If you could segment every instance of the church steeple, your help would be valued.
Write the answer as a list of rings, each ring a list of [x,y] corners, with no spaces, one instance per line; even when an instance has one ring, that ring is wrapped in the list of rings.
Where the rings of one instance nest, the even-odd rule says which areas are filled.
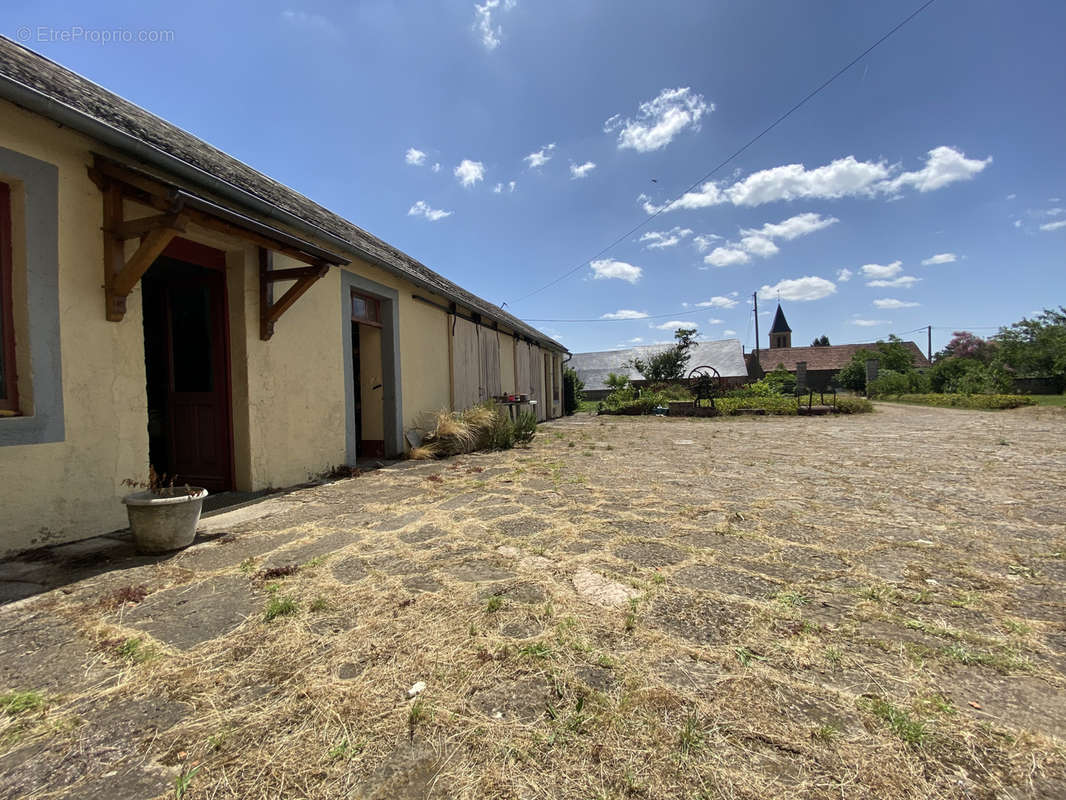
[[[791,329],[786,320],[779,302],[777,308],[770,332],[770,348],[791,348]]]

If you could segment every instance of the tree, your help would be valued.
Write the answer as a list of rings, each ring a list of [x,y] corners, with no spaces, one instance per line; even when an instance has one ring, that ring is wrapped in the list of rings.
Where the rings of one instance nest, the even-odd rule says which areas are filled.
[[[634,357],[628,364],[650,383],[660,383],[675,382],[684,378],[686,368],[698,333],[696,328],[690,329],[678,329],[674,335],[676,344],[661,352],[651,356],[646,360]]]
[[[999,346],[998,357],[1005,367],[1019,377],[1052,377],[1057,378],[1060,390],[1066,383],[1066,306],[1061,306],[1057,309],[1046,309],[1032,319],[1025,318],[1007,328],[1001,328],[996,337]]]
[[[986,364],[990,363],[996,352],[997,347],[994,341],[984,339],[967,331],[955,331],[951,340],[946,347],[935,355],[936,362],[942,359],[956,357],[976,360]]]
[[[830,346],[830,341],[828,335],[821,335],[813,340],[811,346],[816,347],[825,347]]]
[[[565,415],[571,415],[575,413],[583,400],[584,396],[583,391],[585,385],[574,368],[567,366],[563,370],[563,402]]]
[[[906,375],[914,370],[912,352],[898,336],[890,335],[888,342],[879,339],[873,350],[864,348],[856,352],[849,363],[837,374],[836,381],[843,387],[857,392],[866,389],[866,361],[872,359],[877,360],[879,370],[887,370]]]

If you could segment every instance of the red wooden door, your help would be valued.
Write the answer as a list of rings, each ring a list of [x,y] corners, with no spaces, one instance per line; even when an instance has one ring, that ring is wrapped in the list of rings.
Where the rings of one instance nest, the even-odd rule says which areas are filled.
[[[169,474],[177,477],[178,483],[204,487],[214,492],[232,489],[231,432],[229,400],[225,280],[224,271],[174,264],[175,269],[168,270],[165,289],[166,323],[166,347],[168,362],[167,422],[169,438]]]

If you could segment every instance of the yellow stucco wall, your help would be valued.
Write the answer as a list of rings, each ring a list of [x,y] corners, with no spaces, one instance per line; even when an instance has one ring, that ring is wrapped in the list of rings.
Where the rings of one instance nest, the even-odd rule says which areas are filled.
[[[144,479],[148,466],[147,410],[140,284],[129,295],[125,320],[116,323],[105,320],[103,286],[102,195],[86,174],[94,152],[109,153],[103,145],[0,100],[0,146],[57,166],[59,179],[59,303],[65,438],[63,442],[0,447],[0,555],[52,542],[74,540],[126,527],[123,478]],[[246,241],[190,226],[187,238],[225,250],[229,318],[235,488],[249,490],[295,484],[347,460],[345,375],[344,316],[340,269],[332,269],[278,320],[272,340],[259,340],[258,250]],[[403,430],[416,426],[424,413],[450,406],[450,377],[447,312],[412,298],[415,293],[444,306],[448,302],[382,269],[357,260],[345,268],[397,292]],[[500,331],[502,390],[515,392],[513,339]],[[381,368],[364,357],[364,397],[380,397]],[[381,417],[365,419],[363,438],[383,439]],[[275,254],[275,269],[300,265]],[[20,250],[15,242],[16,290]],[[280,297],[287,285],[277,284],[274,297]],[[131,217],[155,212],[130,210]]]
[[[0,447],[0,553],[125,527],[125,509],[117,500],[124,492],[120,481],[143,476],[147,470],[147,420],[140,295],[138,287],[131,296],[125,320],[121,325],[105,320],[102,281],[103,247],[100,232],[102,202],[99,190],[88,178],[89,148],[88,140],[0,100],[0,146],[58,166],[59,183],[59,285],[61,360],[64,402],[65,442]],[[24,369],[19,382],[29,378]]]

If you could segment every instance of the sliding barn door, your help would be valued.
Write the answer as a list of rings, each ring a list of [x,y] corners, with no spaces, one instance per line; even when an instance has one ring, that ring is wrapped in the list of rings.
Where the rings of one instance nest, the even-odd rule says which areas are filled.
[[[453,317],[450,340],[451,346],[452,380],[452,406],[454,411],[462,411],[479,403],[481,399],[480,370],[480,350],[478,342],[478,325],[459,317]]]

